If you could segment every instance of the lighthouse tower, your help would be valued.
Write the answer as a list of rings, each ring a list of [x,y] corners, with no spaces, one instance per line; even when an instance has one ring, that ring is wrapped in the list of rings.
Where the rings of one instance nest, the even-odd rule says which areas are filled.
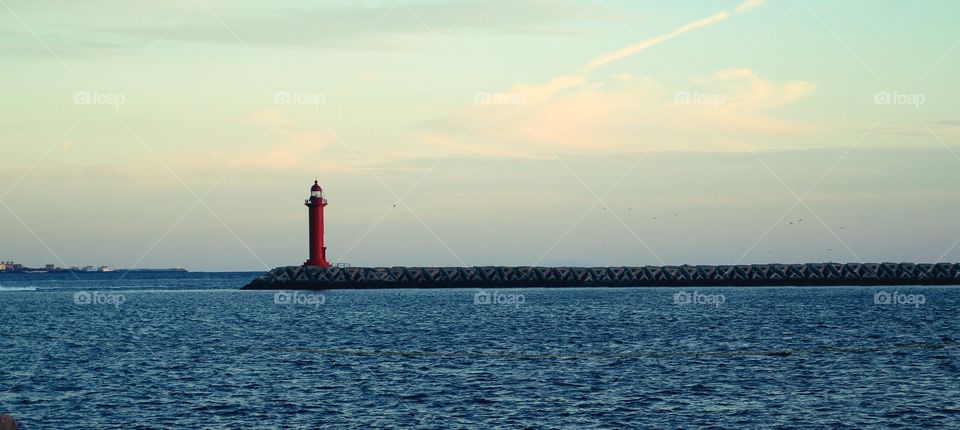
[[[323,212],[324,208],[327,204],[327,200],[323,196],[323,191],[316,180],[310,190],[310,197],[305,200],[305,204],[308,208],[309,222],[309,258],[304,264],[304,266],[310,266],[329,267],[330,263],[326,259],[325,254],[326,248],[324,245],[324,221]]]

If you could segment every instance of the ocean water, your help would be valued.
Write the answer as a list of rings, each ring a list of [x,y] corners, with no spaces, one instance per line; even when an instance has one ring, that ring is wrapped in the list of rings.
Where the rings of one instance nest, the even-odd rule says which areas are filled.
[[[960,289],[951,287],[425,290],[332,291],[287,293],[238,291],[255,273],[132,273],[114,274],[0,275],[0,412],[13,413],[24,429],[284,429],[397,427],[436,428],[960,428]]]

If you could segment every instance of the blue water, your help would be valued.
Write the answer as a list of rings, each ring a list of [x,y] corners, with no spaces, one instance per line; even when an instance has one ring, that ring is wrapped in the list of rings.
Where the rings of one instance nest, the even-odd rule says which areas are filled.
[[[204,428],[283,429],[401,427],[446,428],[788,428],[960,428],[960,299],[959,288],[793,288],[488,290],[492,304],[475,304],[475,290],[324,291],[321,295],[276,296],[274,292],[237,291],[255,273],[181,274],[114,274],[0,275],[0,412],[12,413],[25,429],[67,429]],[[677,305],[673,299],[678,292],[723,295],[722,303]],[[923,303],[875,305],[874,294],[883,291],[901,299],[923,297]]]

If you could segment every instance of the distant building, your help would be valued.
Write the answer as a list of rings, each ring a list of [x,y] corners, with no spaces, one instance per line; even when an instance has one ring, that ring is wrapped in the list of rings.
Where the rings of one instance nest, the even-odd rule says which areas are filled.
[[[13,272],[19,272],[23,270],[23,265],[19,264],[12,261],[2,261],[0,264],[0,271]]]

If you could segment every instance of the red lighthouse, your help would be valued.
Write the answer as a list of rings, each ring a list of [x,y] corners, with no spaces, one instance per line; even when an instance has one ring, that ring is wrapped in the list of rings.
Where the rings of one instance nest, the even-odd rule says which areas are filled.
[[[323,191],[316,180],[310,190],[310,197],[305,200],[305,204],[308,208],[309,222],[309,258],[304,264],[304,266],[310,266],[329,267],[330,263],[326,260],[325,253],[326,248],[324,245],[324,221],[323,212],[324,208],[327,204],[326,200],[323,196]]]

